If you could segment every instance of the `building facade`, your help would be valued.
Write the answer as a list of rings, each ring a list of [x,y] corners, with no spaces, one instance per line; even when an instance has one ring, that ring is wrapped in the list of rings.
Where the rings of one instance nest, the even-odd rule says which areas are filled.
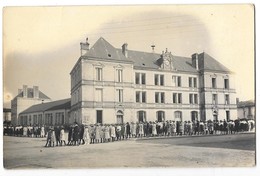
[[[61,125],[68,124],[69,122],[69,115],[71,103],[70,97],[69,99],[65,99],[51,102],[34,105],[25,110],[19,114],[19,119],[20,125],[48,125],[46,126],[52,125],[50,126],[57,125]]]
[[[38,86],[33,86],[33,88],[28,88],[28,86],[27,85],[23,85],[23,89],[18,89],[18,94],[11,102],[11,123],[14,125],[20,125],[21,123],[18,118],[20,113],[28,108],[33,105],[42,103],[43,102],[50,102],[51,100],[50,98],[40,91]]]
[[[252,100],[248,100],[250,101],[241,101],[237,103],[237,108],[238,118],[241,119],[251,119],[255,120],[255,102]]]
[[[11,109],[7,108],[3,108],[3,122],[10,122],[11,120]]]
[[[237,118],[236,101],[236,95],[233,76],[232,72],[206,53],[194,54],[189,58],[185,57],[176,56],[167,50],[161,54],[128,50],[126,42],[121,48],[115,48],[102,37],[89,49],[89,42],[81,43],[81,51],[82,55],[78,60],[71,72],[71,109],[70,122],[76,121],[80,123],[115,123],[145,121],[158,121],[173,120],[177,121],[200,120],[219,120],[224,119],[228,120]]]

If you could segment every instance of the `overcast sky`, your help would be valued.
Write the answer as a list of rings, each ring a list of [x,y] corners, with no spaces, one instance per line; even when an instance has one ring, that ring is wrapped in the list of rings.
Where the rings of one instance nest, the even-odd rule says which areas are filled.
[[[124,42],[128,42],[128,49],[151,52],[151,44],[155,45],[155,52],[160,53],[166,48],[175,55],[190,57],[194,53],[206,52],[231,70],[236,73],[236,83],[237,97],[241,100],[245,100],[254,99],[254,20],[253,7],[248,5],[218,5],[184,6],[180,5],[154,6],[89,6],[81,7],[77,6],[71,7],[9,7],[4,9],[3,29],[4,49],[4,61],[3,66],[4,72],[4,107],[10,107],[10,100],[16,96],[19,88],[27,84],[30,88],[34,85],[40,86],[38,88],[53,100],[61,99],[70,97],[70,72],[80,55],[80,50],[79,43],[84,41],[87,36],[91,46],[95,43],[98,38],[102,36],[116,48],[120,48]]]

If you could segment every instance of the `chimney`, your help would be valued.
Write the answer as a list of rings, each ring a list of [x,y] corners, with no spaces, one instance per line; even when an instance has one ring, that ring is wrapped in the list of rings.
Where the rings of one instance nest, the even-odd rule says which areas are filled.
[[[151,45],[152,49],[153,54],[154,52],[155,45],[153,45],[155,44]]]
[[[198,53],[196,53],[191,56],[192,58],[192,67],[196,68],[197,71],[199,69],[198,58]]]
[[[39,87],[37,86],[33,86],[33,98],[34,98],[38,99],[39,97]]]
[[[125,42],[122,46],[122,52],[125,57],[128,58],[128,51],[127,47],[129,45],[126,43]]]
[[[81,50],[81,56],[85,55],[87,52],[88,50],[89,52],[89,47],[88,38],[86,38],[86,43],[81,42],[80,44]]]
[[[27,98],[27,85],[23,85],[23,97],[26,98]]]
[[[22,89],[18,89],[18,95],[22,93]]]

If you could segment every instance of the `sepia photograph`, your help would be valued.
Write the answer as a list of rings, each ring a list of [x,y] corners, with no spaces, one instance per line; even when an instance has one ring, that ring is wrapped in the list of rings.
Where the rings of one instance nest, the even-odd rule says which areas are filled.
[[[133,168],[197,168],[256,167],[256,117],[255,86],[255,5],[249,4],[172,5],[126,5],[80,6],[7,6],[2,8],[3,18],[3,71],[3,167],[8,170],[39,169],[64,169]]]

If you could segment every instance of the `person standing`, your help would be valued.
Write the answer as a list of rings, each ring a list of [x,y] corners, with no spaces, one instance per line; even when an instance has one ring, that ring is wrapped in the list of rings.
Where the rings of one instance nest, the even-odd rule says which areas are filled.
[[[109,142],[110,140],[109,126],[110,125],[105,125],[104,132],[105,135],[104,142]]]
[[[52,133],[51,135],[52,131],[50,128],[49,131],[47,133],[46,142],[45,147],[50,147],[51,145],[51,137]]]
[[[121,124],[121,139],[124,140],[125,138],[126,130],[126,126],[123,122],[123,124]]]
[[[110,132],[111,136],[110,134],[111,138],[111,141],[114,142],[115,141],[116,133],[115,126],[111,124],[110,127]]]
[[[157,136],[157,131],[155,122],[153,122],[152,125],[152,136]]]
[[[51,128],[51,133],[50,146],[54,147],[56,141],[56,137],[55,133],[54,128]]]
[[[139,137],[142,138],[144,134],[143,123],[141,121],[139,124]]]
[[[99,143],[100,141],[101,136],[100,135],[100,129],[101,131],[99,124],[96,124],[95,131],[95,143]]]
[[[86,145],[90,144],[90,135],[88,126],[87,124],[84,128],[83,138],[84,142],[84,145]]]
[[[129,138],[130,138],[131,134],[130,125],[127,121],[126,128],[126,139]]]
[[[79,145],[79,141],[80,139],[79,138],[80,128],[76,122],[75,123],[73,135],[73,137],[74,145],[80,146]]]
[[[54,128],[56,141],[56,146],[59,146],[60,142],[60,131],[59,126],[55,126]]]
[[[65,127],[61,126],[60,135],[60,145],[61,147],[64,142],[64,146],[66,146],[65,137],[65,133],[64,128]]]

